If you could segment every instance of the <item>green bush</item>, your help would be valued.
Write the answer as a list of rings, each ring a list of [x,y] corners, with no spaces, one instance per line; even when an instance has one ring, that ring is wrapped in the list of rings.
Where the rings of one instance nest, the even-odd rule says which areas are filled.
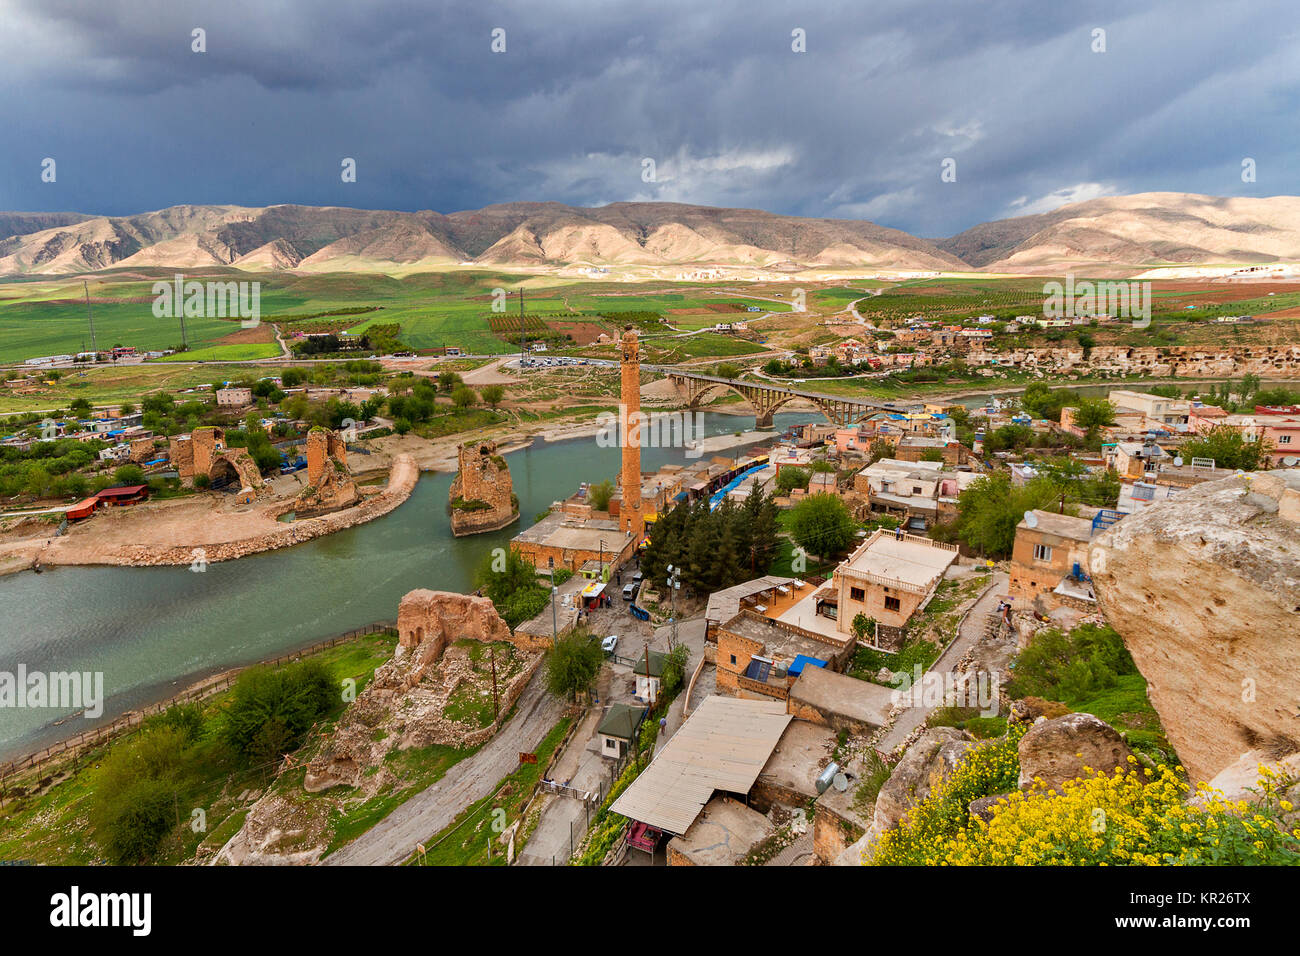
[[[98,811],[97,839],[107,858],[113,865],[128,865],[149,862],[175,823],[174,792],[165,780],[139,779],[102,804]]]
[[[327,714],[341,701],[339,690],[328,668],[318,661],[307,660],[280,668],[252,667],[241,673],[234,687],[233,700],[225,716],[223,736],[230,745],[252,763],[265,763],[294,748],[314,723]],[[273,755],[269,751],[273,743],[277,749]],[[282,725],[284,733],[273,722]]]
[[[547,653],[544,665],[547,688],[553,694],[564,699],[576,700],[578,695],[587,691],[593,686],[604,660],[604,653],[599,644],[584,627],[561,636]]]
[[[1014,662],[1014,676],[1007,688],[1012,697],[1033,696],[1066,702],[1082,700],[1115,685],[1118,676],[1135,673],[1136,668],[1119,635],[1109,626],[1084,624],[1066,633],[1057,628],[1048,628],[1038,632]]]
[[[175,822],[175,805],[179,791],[187,785],[190,753],[185,731],[174,727],[159,726],[145,729],[133,738],[109,751],[94,778],[90,806],[90,819],[95,838],[109,860],[116,866],[149,862]]]

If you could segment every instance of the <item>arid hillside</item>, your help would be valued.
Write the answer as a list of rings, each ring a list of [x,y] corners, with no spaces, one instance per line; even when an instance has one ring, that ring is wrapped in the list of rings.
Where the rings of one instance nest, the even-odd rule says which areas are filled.
[[[531,268],[574,266],[747,267],[790,273],[811,269],[1059,274],[1066,271],[1131,272],[1156,265],[1212,266],[1300,261],[1300,197],[1225,198],[1176,193],[1150,193],[1070,204],[1048,213],[985,223],[946,239],[928,240],[866,221],[783,216],[763,211],[651,202],[584,208],[549,202],[511,202],[452,214],[296,206],[181,206],[125,217],[84,216],[76,213],[0,213],[0,275],[72,274],[118,267],[200,268],[225,265],[306,272],[383,272],[471,264]]]
[[[1104,198],[1064,206],[1051,212],[984,223],[950,238],[936,241],[938,247],[975,267],[995,272],[1055,273],[1096,264],[1147,265],[1161,263],[1201,264],[1266,263],[1300,259],[1300,197],[1228,198],[1182,193],[1148,193]]]

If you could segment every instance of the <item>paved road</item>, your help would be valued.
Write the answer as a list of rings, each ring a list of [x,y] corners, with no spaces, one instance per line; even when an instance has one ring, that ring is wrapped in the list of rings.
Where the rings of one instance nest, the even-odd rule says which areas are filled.
[[[417,843],[428,840],[448,826],[458,814],[471,804],[491,794],[499,782],[518,767],[518,753],[533,751],[563,714],[563,704],[545,691],[543,674],[540,668],[517,702],[515,714],[495,736],[475,754],[453,766],[444,777],[397,808],[377,825],[325,859],[324,865],[396,865],[413,853]]]
[[[988,622],[1001,598],[1006,595],[1009,576],[1005,571],[995,571],[991,577],[991,583],[988,588],[972,607],[959,629],[959,633],[945,649],[930,670],[942,673],[953,669],[966,653],[984,633]],[[882,752],[888,752],[903,742],[912,730],[924,723],[935,707],[912,707],[901,712],[888,732],[875,747]]]

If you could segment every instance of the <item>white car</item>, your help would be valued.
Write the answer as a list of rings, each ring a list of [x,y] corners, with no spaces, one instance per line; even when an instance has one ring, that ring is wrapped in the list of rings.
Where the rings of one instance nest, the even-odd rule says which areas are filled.
[[[601,645],[602,650],[607,653],[613,653],[617,645],[619,639],[617,635],[610,635],[602,640]]]

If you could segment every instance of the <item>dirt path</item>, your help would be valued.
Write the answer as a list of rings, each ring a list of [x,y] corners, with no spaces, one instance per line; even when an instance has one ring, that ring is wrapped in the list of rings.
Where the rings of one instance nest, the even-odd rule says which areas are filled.
[[[562,716],[564,704],[545,691],[543,672],[539,669],[519,699],[515,714],[490,741],[472,756],[453,766],[444,777],[400,806],[375,826],[325,859],[323,865],[397,865],[413,853],[417,843],[429,840],[444,829],[468,806],[492,793],[500,781],[518,767],[518,753],[533,751]]]
[[[1005,571],[995,571],[986,590],[972,606],[959,627],[958,634],[944,650],[929,670],[941,673],[952,670],[968,651],[985,632],[986,626],[998,603],[1006,593],[1009,577]],[[903,742],[912,731],[924,723],[935,708],[931,707],[911,707],[901,712],[890,729],[876,746],[879,751],[888,752]]]

